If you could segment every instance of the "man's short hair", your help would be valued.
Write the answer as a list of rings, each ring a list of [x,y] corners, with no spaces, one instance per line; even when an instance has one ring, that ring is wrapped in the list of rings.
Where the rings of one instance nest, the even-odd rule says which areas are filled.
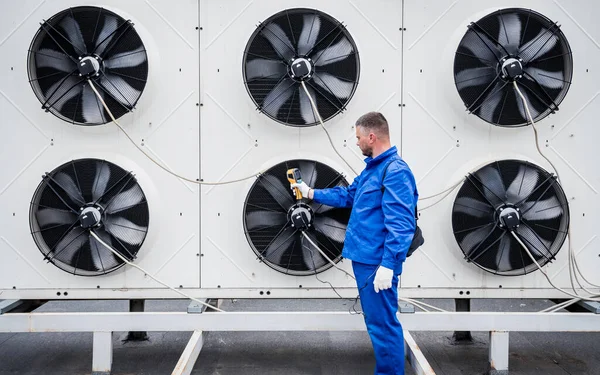
[[[375,133],[379,137],[389,137],[389,128],[388,123],[385,117],[381,113],[377,112],[369,112],[360,117],[356,122],[355,126],[359,126],[364,128],[370,132]]]

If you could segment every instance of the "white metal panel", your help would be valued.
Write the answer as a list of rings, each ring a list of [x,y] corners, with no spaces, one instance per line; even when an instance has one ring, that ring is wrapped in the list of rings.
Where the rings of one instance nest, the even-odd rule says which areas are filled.
[[[3,57],[0,79],[0,128],[5,140],[0,156],[0,202],[3,217],[0,228],[0,251],[6,259],[0,265],[0,289],[46,288],[62,290],[68,288],[103,288],[158,287],[155,283],[136,270],[125,267],[110,274],[98,277],[75,277],[44,261],[29,232],[29,203],[43,175],[69,160],[92,157],[106,159],[135,174],[147,197],[150,210],[150,223],[148,236],[136,259],[138,264],[174,286],[199,287],[199,189],[166,174],[142,155],[112,123],[91,127],[73,126],[43,111],[28,82],[26,61],[29,46],[42,21],[69,7],[83,5],[77,1],[3,2],[0,14],[0,53]],[[147,50],[149,62],[148,82],[134,112],[123,116],[119,121],[137,143],[157,159],[182,174],[195,178],[199,175],[198,82],[198,41],[197,32],[198,7],[196,2],[189,1],[172,8],[171,2],[162,0],[124,2],[108,0],[94,5],[106,8],[133,22]]]
[[[404,103],[403,114],[403,156],[411,166],[417,178],[420,196],[429,196],[443,190],[483,164],[500,159],[518,159],[530,161],[552,172],[551,166],[536,152],[532,126],[510,129],[493,126],[467,113],[454,84],[453,67],[455,51],[469,24],[498,9],[514,7],[530,8],[559,23],[573,51],[574,71],[571,87],[558,112],[540,121],[538,125],[542,150],[558,168],[561,182],[570,203],[573,244],[584,273],[591,282],[600,283],[596,270],[599,265],[596,218],[600,203],[598,196],[600,173],[591,158],[596,152],[593,142],[599,134],[592,118],[600,108],[597,99],[600,87],[596,71],[591,67],[600,61],[599,40],[600,34],[590,14],[599,6],[594,1],[569,3],[563,1],[490,1],[470,2],[446,0],[431,2],[405,1],[404,69],[403,86]],[[505,277],[492,275],[465,261],[452,233],[451,210],[456,191],[439,204],[422,212],[419,224],[424,230],[426,244],[406,263],[402,280],[404,292],[413,295],[450,296],[460,297],[459,291],[471,290],[472,295],[491,293],[495,295],[504,293],[508,296],[535,293],[531,288],[548,288],[549,284],[539,270],[525,276]],[[554,262],[545,267],[554,282],[564,288],[569,286],[566,242]],[[420,202],[420,208],[424,208],[438,199]],[[440,292],[442,288],[453,288],[447,293]]]

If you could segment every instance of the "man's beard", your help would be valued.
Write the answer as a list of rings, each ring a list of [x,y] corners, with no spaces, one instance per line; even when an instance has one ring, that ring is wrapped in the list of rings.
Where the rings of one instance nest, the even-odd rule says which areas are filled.
[[[368,148],[364,150],[361,149],[362,154],[367,157],[371,157],[373,153],[373,152],[372,148]]]

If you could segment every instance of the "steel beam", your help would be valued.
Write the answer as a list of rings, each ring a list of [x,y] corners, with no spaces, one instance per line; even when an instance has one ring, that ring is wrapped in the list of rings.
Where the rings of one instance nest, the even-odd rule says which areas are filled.
[[[172,374],[173,375],[189,375],[191,374],[197,359],[203,346],[205,337],[204,333],[201,331],[194,331]]]
[[[93,347],[92,370],[92,375],[109,375],[111,371],[113,355],[112,336],[112,332],[108,331],[100,332],[96,330],[93,334]]]
[[[353,315],[346,312],[291,312],[235,312],[200,314],[189,314],[185,312],[155,312],[133,313],[126,312],[96,313],[23,313],[5,314],[0,316],[0,332],[84,332],[109,331],[223,331],[365,331],[364,321],[361,315]],[[483,331],[561,332],[587,332],[600,331],[600,315],[589,313],[550,313],[498,312],[417,312],[413,314],[397,314],[404,328],[411,331],[447,331],[460,330]]]
[[[436,375],[433,369],[430,365],[422,352],[416,343],[410,332],[405,330],[404,333],[404,343],[406,360],[409,362],[416,375]]]
[[[489,368],[488,375],[508,375],[509,355],[509,332],[505,331],[490,331],[489,358]]]

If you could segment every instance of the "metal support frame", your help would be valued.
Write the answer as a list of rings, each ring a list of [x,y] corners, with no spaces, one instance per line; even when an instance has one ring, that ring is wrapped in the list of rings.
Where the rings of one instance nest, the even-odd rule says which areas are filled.
[[[353,315],[346,312],[308,312],[287,311],[283,312],[227,312],[223,313],[151,312],[105,312],[11,313],[0,315],[0,332],[94,332],[93,374],[109,374],[112,361],[112,331],[187,331],[194,332],[173,374],[188,374],[195,362],[204,342],[203,333],[213,331],[365,331],[362,315]],[[531,332],[589,332],[600,331],[600,314],[585,313],[467,312],[417,312],[413,313],[398,313],[399,319],[407,331],[490,331],[490,374],[506,374],[508,369],[508,336],[510,331]],[[411,335],[407,334],[407,352],[418,374],[430,374],[419,350]]]
[[[404,344],[406,360],[408,361],[413,369],[417,375],[435,375],[433,368],[429,364],[427,360],[422,352],[416,343],[409,331],[404,331]]]
[[[205,338],[205,333],[201,331],[194,331],[172,374],[173,375],[189,375],[192,371],[198,357],[203,346]]]
[[[200,314],[189,314],[185,312],[145,312],[141,313],[121,312],[103,312],[13,313],[0,315],[0,332],[70,332],[123,331],[193,331],[197,330],[210,331],[361,331],[366,330],[362,316],[340,311],[330,312],[315,312],[281,311],[279,312],[235,312]],[[591,313],[537,313],[515,312],[417,312],[410,314],[397,314],[404,328],[410,331],[450,331],[455,330],[488,331],[555,332],[591,332],[600,331],[600,315]]]
[[[92,375],[108,375],[111,373],[113,354],[112,335],[112,331],[93,331],[93,347],[92,370]]]
[[[490,331],[489,338],[490,336],[489,353],[489,375],[508,375],[509,357],[509,332],[505,331]]]
[[[128,341],[145,341],[149,339],[146,331],[129,331],[125,340]],[[145,299],[134,299],[129,301],[129,312],[145,312]]]
[[[458,344],[471,344],[473,341],[473,339],[470,331],[454,331],[452,338],[453,343]],[[471,308],[470,299],[464,299],[455,299],[455,311],[460,312],[470,312]]]

